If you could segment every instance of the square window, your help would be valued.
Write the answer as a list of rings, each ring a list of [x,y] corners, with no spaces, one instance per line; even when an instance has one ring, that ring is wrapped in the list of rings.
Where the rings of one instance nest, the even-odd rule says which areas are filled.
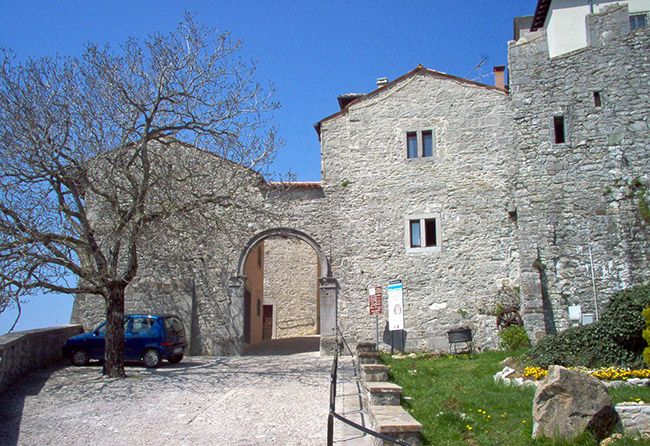
[[[433,135],[431,130],[427,131],[422,131],[422,139],[423,153],[423,157],[433,157]]]
[[[435,252],[440,250],[440,219],[438,215],[434,214],[423,214],[425,215],[409,216],[406,220],[406,246],[407,252]]]
[[[630,30],[632,31],[640,29],[643,29],[647,27],[647,19],[646,14],[633,14],[635,15],[630,15],[629,18]]]
[[[417,137],[417,133],[415,132],[407,132],[407,157],[410,158],[417,158],[418,156]]]

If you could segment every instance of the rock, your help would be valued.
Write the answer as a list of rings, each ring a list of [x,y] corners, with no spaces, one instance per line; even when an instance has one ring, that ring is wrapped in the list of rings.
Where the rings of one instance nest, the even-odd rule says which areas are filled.
[[[596,439],[601,440],[611,435],[618,421],[618,417],[606,388],[600,381],[584,373],[569,370],[559,366],[551,366],[545,380],[541,383],[536,392],[533,403],[533,438],[542,437],[572,439],[582,434],[585,430],[589,430]]]
[[[600,446],[607,446],[614,443],[622,438],[622,434],[618,433],[616,433],[609,437],[607,438],[600,443]]]

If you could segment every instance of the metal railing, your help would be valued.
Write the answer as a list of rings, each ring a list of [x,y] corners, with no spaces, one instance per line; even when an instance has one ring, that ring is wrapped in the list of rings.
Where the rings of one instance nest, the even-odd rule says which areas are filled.
[[[360,431],[377,438],[402,446],[411,446],[405,442],[375,431],[352,421],[344,417],[336,412],[336,396],[338,369],[338,363],[340,351],[344,344],[353,358],[355,356],[340,331],[338,331],[337,348],[334,357],[330,378],[330,396],[327,434],[328,432],[327,445],[333,446],[334,422],[334,418]],[[353,359],[354,376],[358,376],[358,369]]]

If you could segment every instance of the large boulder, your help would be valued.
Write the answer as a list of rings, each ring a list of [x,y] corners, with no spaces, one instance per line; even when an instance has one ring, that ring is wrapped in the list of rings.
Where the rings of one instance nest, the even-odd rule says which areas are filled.
[[[545,380],[541,383],[536,392],[533,403],[533,438],[540,437],[573,439],[588,430],[598,440],[606,438],[611,434],[618,421],[618,417],[606,388],[604,384],[587,374],[570,370],[559,366],[551,366]]]

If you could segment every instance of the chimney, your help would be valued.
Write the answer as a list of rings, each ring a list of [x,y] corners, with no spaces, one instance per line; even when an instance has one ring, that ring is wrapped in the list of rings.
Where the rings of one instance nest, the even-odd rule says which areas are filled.
[[[383,78],[378,78],[376,82],[377,88],[381,88],[382,87],[388,83],[388,78],[386,77],[381,77]]]
[[[505,90],[505,66],[494,66],[493,69],[494,72],[495,86],[500,89]]]

